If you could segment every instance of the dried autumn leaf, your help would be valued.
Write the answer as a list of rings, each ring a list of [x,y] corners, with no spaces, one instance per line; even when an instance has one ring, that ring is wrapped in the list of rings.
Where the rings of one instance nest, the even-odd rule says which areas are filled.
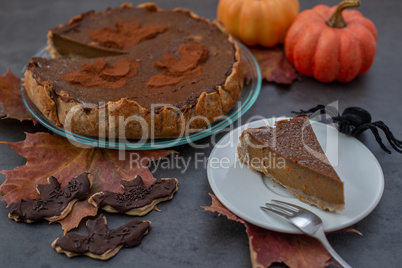
[[[16,119],[21,121],[26,120],[31,120],[33,119],[25,107],[23,103],[21,98],[20,87],[20,79],[13,74],[9,69],[5,75],[0,75],[0,103],[2,107],[1,112],[0,110],[0,115],[3,115],[3,118],[11,118]]]
[[[143,178],[145,186],[151,185],[155,180],[152,174],[147,167],[148,162],[159,159],[174,152],[170,150],[138,151],[134,152],[95,148],[81,148],[72,144],[66,139],[58,135],[53,135],[46,133],[36,133],[32,134],[27,134],[27,138],[23,141],[14,143],[2,142],[8,145],[19,154],[27,159],[26,165],[18,167],[13,170],[0,171],[7,176],[5,182],[0,186],[1,200],[5,201],[10,205],[22,199],[35,199],[39,197],[36,191],[36,185],[41,184],[45,184],[49,176],[55,176],[63,186],[73,177],[85,171],[87,171],[93,175],[92,187],[89,196],[96,192],[107,190],[117,192],[122,190],[120,183],[121,179],[130,180],[136,175],[140,175]],[[64,219],[60,222],[64,231],[66,232],[78,226],[80,222],[84,217],[97,215],[97,209],[86,201],[82,201],[75,204],[71,213]]]
[[[272,82],[280,84],[291,84],[295,79],[300,80],[300,77],[297,75],[296,70],[292,64],[287,60],[285,55],[283,51],[277,47],[272,49],[262,48],[254,48],[250,49],[250,50],[256,59],[259,65],[261,72],[262,78],[269,82]],[[247,80],[252,79],[252,77],[246,77]]]
[[[212,205],[203,207],[205,211],[217,212],[226,216],[228,219],[237,221],[242,223],[245,225],[247,234],[249,238],[250,255],[252,264],[254,268],[263,268],[268,267],[273,263],[284,263],[290,267],[325,267],[332,263],[331,261],[331,257],[322,245],[315,239],[305,235],[299,235],[287,234],[271,231],[251,224],[238,217],[226,208],[214,195],[210,194],[212,201]]]

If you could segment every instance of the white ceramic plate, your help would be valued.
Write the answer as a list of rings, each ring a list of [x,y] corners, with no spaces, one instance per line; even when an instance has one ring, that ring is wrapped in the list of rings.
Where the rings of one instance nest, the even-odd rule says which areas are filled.
[[[253,171],[249,166],[240,162],[237,157],[237,146],[239,138],[243,130],[262,126],[267,124],[272,126],[277,119],[272,118],[252,122],[236,128],[223,137],[215,146],[210,155],[207,170],[209,183],[215,195],[233,213],[247,221],[263,228],[286,233],[301,233],[298,229],[274,215],[268,214],[260,209],[261,206],[273,199],[289,202],[306,208],[317,214],[323,220],[325,232],[338,230],[349,226],[359,221],[368,215],[377,205],[381,198],[384,188],[384,179],[382,170],[378,162],[371,152],[358,140],[340,133],[333,127],[322,123],[312,121],[312,127],[325,153],[341,179],[344,183],[345,199],[345,210],[333,213],[321,210],[300,201],[292,195],[283,187],[274,183],[261,173]]]

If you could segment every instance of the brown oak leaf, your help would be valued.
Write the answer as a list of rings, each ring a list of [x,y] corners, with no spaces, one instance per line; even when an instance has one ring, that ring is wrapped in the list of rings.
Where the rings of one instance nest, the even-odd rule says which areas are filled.
[[[246,228],[246,232],[249,238],[250,256],[252,264],[254,268],[263,268],[268,267],[274,263],[284,263],[290,267],[325,267],[333,263],[329,254],[319,241],[306,235],[298,235],[281,233],[268,230],[254,225],[240,218],[227,209],[214,195],[210,194],[212,201],[212,205],[203,207],[205,211],[217,212],[221,215],[225,215],[228,219],[236,221],[244,224]],[[341,231],[361,233],[353,229],[347,228]]]
[[[250,50],[256,59],[259,65],[262,77],[264,79],[269,82],[272,82],[280,84],[292,84],[294,80],[301,80],[301,79],[296,72],[296,70],[292,64],[287,60],[285,54],[280,48],[276,47],[271,49],[265,48],[251,48]],[[249,80],[254,78],[246,76],[246,79]],[[251,72],[246,72],[244,73],[248,74]]]
[[[13,74],[9,69],[6,74],[0,76],[0,103],[2,108],[0,111],[0,116],[3,118],[11,118],[16,119],[21,121],[26,120],[32,120],[32,117],[25,107],[23,103],[21,98],[20,85],[20,79]]]
[[[124,151],[96,148],[81,148],[72,144],[64,137],[41,132],[32,134],[27,133],[26,140],[19,142],[2,142],[8,145],[16,152],[27,159],[27,163],[23,166],[18,167],[13,170],[5,170],[0,172],[6,176],[6,180],[0,187],[1,200],[7,201],[8,206],[23,199],[37,199],[36,185],[46,183],[49,176],[55,176],[63,186],[73,177],[86,171],[93,175],[92,187],[88,197],[97,192],[107,190],[117,192],[122,190],[120,180],[130,180],[137,175],[142,176],[146,188],[156,180],[146,165],[151,161],[157,160],[176,151],[170,150]],[[59,222],[65,232],[77,227],[82,219],[88,216],[93,216],[97,214],[97,209],[85,200],[75,204],[70,214]]]

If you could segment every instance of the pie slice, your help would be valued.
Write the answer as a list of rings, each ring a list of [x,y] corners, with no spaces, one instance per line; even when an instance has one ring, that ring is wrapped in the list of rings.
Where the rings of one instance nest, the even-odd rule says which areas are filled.
[[[324,210],[335,211],[340,211],[344,209],[344,194],[343,183],[330,163],[320,145],[314,133],[307,116],[303,115],[287,120],[276,121],[275,128],[267,126],[251,129],[247,129],[242,133],[238,147],[239,160],[248,164],[252,169],[263,173],[277,183],[283,186],[302,201],[318,207]]]

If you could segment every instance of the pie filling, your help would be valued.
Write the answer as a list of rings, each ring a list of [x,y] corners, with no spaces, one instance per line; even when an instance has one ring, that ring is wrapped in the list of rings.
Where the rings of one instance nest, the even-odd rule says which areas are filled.
[[[241,136],[238,148],[239,157],[240,161],[247,163],[252,169],[263,173],[273,181],[283,186],[302,201],[330,211],[339,210],[343,210],[344,206],[344,195],[343,184],[326,157],[313,131],[307,116],[299,116],[289,120],[278,121],[275,128],[268,127],[263,127],[245,130]]]
[[[131,138],[174,138],[204,129],[208,125],[219,119],[231,109],[240,95],[243,83],[240,53],[239,49],[230,36],[221,29],[219,25],[199,17],[190,11],[181,9],[161,10],[154,4],[144,4],[134,8],[124,3],[121,7],[109,9],[103,12],[86,12],[70,20],[66,24],[50,30],[48,36],[48,49],[51,59],[36,57],[32,58],[28,66],[23,83],[29,97],[42,113],[56,125],[74,133],[92,136]]]
[[[109,48],[122,54],[122,58],[131,61],[130,71],[125,74],[115,75],[108,75],[104,69],[111,70],[114,63],[108,63],[107,59],[103,57],[94,62],[85,58],[83,63],[77,65],[66,62],[62,64],[54,63],[50,60],[44,64],[49,67],[33,71],[35,75],[50,81],[54,81],[54,89],[58,94],[62,90],[81,103],[99,104],[109,101],[117,101],[123,98],[136,101],[142,106],[148,109],[153,105],[169,104],[179,108],[194,105],[201,93],[205,92],[209,93],[217,91],[220,86],[224,86],[227,79],[233,70],[233,65],[236,61],[235,54],[235,47],[226,34],[222,33],[217,27],[202,19],[196,19],[187,11],[167,11],[142,8],[123,8],[110,9],[105,12],[91,12],[71,21],[66,25],[52,30],[53,41],[57,40],[55,46],[61,57],[74,57],[70,54],[81,53],[79,47],[83,45],[98,50],[104,50],[107,55]],[[129,65],[127,61],[124,66],[120,59],[120,70]]]

